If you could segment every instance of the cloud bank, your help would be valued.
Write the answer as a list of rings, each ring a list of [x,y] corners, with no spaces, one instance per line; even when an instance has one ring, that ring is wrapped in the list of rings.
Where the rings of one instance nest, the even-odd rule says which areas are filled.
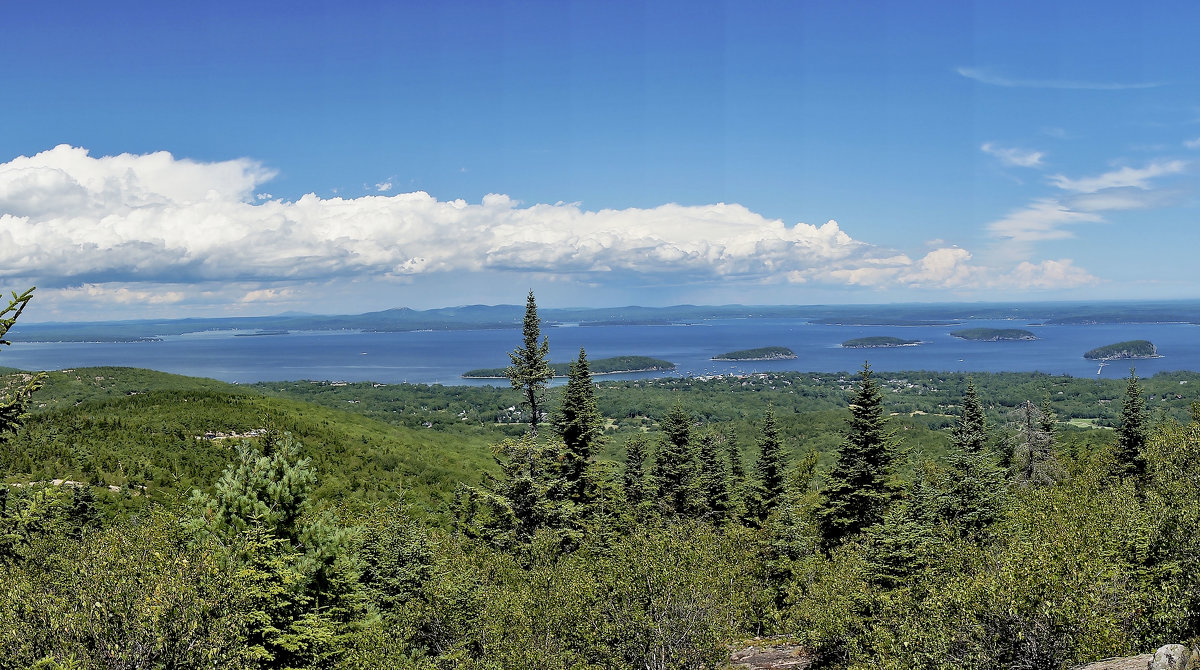
[[[1049,183],[1066,194],[1056,197],[1042,198],[987,225],[989,232],[995,237],[1008,241],[1024,243],[1075,238],[1072,227],[1081,224],[1106,222],[1103,213],[1127,210],[1145,209],[1167,205],[1178,196],[1174,191],[1157,186],[1153,181],[1184,173],[1189,166],[1188,162],[1180,160],[1158,160],[1139,168],[1124,166],[1093,176],[1073,178],[1060,174],[1048,176]]]
[[[1163,85],[1159,82],[1136,82],[1132,83],[1039,79],[1023,79],[1007,77],[993,73],[981,68],[959,67],[954,70],[963,77],[985,84],[1003,87],[1016,88],[1033,88],[1075,90],[1133,90],[1155,88]]]
[[[248,287],[243,302],[267,302],[293,294],[278,285],[366,276],[400,278],[431,274],[485,271],[538,272],[594,280],[623,273],[645,276],[671,275],[684,281],[741,280],[763,283],[818,283],[849,286],[988,287],[1007,281],[1011,287],[1039,287],[1045,282],[1040,274],[1057,273],[1060,281],[1069,260],[1001,271],[971,265],[971,253],[959,248],[938,248],[917,259],[854,239],[833,220],[819,226],[769,219],[739,204],[588,210],[571,203],[522,205],[505,195],[491,194],[475,205],[462,200],[440,201],[424,192],[327,199],[310,194],[290,202],[255,191],[275,173],[248,159],[206,163],[177,159],[167,152],[94,158],[84,149],[64,145],[0,165],[0,277],[32,278],[82,294],[122,285],[121,299],[151,301],[139,286],[236,281]],[[1065,277],[1077,284],[1095,280],[1076,268]],[[183,298],[171,293],[154,299],[171,303]]]

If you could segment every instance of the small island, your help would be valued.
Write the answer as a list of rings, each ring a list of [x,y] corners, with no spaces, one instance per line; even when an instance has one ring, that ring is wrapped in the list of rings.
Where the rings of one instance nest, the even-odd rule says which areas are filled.
[[[644,356],[619,356],[607,358],[588,360],[589,372],[594,375],[616,374],[674,370],[677,366],[670,361]],[[508,379],[507,368],[487,368],[470,370],[460,375],[464,378],[475,379]],[[568,377],[570,363],[550,363],[554,377]]]
[[[966,340],[994,342],[1003,341],[1029,341],[1039,339],[1032,331],[1021,329],[970,328],[949,332],[951,336]]]
[[[251,337],[268,336],[285,335],[289,334],[289,330],[261,330],[251,333],[235,333],[234,337]]]
[[[710,359],[716,361],[756,361],[785,360],[797,358],[796,354],[787,347],[777,346],[767,346],[758,348],[734,351],[720,354]]]
[[[840,345],[844,348],[884,348],[908,346],[915,346],[920,344],[920,340],[908,340],[900,338],[888,336],[873,336],[847,340]]]
[[[1147,340],[1132,340],[1111,344],[1093,349],[1083,354],[1084,359],[1106,361],[1111,360],[1142,359],[1155,358],[1159,357],[1155,345]]]

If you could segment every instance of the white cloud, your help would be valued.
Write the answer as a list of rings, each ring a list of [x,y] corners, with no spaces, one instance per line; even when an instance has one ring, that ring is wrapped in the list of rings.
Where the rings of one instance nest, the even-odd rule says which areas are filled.
[[[376,192],[385,192],[390,191],[393,187],[393,182],[390,180],[375,184],[375,188]]]
[[[423,192],[326,199],[311,193],[294,202],[259,198],[254,191],[274,174],[249,159],[201,164],[162,153],[93,158],[83,149],[61,146],[32,157],[21,157],[0,165],[0,278],[32,278],[46,286],[75,286],[60,297],[93,297],[148,304],[183,301],[184,292],[224,286],[211,300],[241,305],[297,299],[293,287],[348,278],[403,279],[438,273],[519,272],[583,282],[643,280],[658,286],[667,280],[682,284],[728,279],[762,283],[780,282],[888,287],[965,288],[996,285],[993,278],[1011,276],[1002,270],[975,266],[968,251],[943,245],[916,259],[854,239],[833,220],[820,225],[785,224],[737,204],[586,210],[578,203],[524,205],[503,194],[487,194],[478,205],[459,200],[440,201]],[[1038,225],[1010,227],[1036,239]],[[1057,215],[1078,221],[1096,220],[1092,214]]]
[[[1061,89],[1084,90],[1122,90],[1156,88],[1163,84],[1156,82],[1128,83],[1106,82],[1094,82],[1070,80],[1017,79],[995,74],[981,68],[959,67],[954,70],[961,76],[981,83],[1004,87]]]
[[[1074,266],[1070,259],[1061,259],[1057,260],[1049,260],[1039,263],[1022,262],[1003,280],[1006,285],[1026,289],[1042,289],[1051,290],[1097,284],[1099,279],[1082,269]]]
[[[866,267],[836,272],[840,279],[849,284],[880,288],[884,288],[900,284],[915,288],[972,291],[991,289],[1019,290],[1063,289],[1095,284],[1101,280],[1082,269],[1075,267],[1070,259],[1049,260],[1038,263],[1024,261],[1011,268],[979,265],[972,263],[973,255],[966,250],[956,247],[934,249],[915,262],[903,256],[893,258],[891,267]]]
[[[58,301],[65,301],[85,299],[125,305],[130,304],[142,304],[159,305],[181,303],[188,297],[183,290],[160,290],[113,285],[84,284],[80,286],[51,290],[52,298]]]
[[[237,300],[241,303],[268,302],[276,302],[290,300],[296,297],[294,289],[287,288],[279,289],[269,289],[261,289],[251,290]]]
[[[1183,142],[1183,147],[1191,149],[1196,149],[1200,148],[1200,137],[1195,139],[1189,140]]]
[[[1018,242],[1030,242],[1069,238],[1075,235],[1064,226],[1082,223],[1093,223],[1103,221],[1102,217],[1093,213],[1076,211],[1055,200],[1039,200],[1024,208],[1014,212],[1002,219],[988,224],[987,228],[993,236]]]
[[[1143,189],[1149,188],[1148,180],[1167,175],[1177,174],[1187,169],[1187,162],[1179,160],[1154,162],[1141,169],[1126,166],[1097,176],[1072,179],[1060,174],[1049,176],[1050,183],[1061,189],[1081,193],[1092,193],[1105,189],[1131,187]]]
[[[1006,165],[1018,167],[1036,167],[1042,164],[1043,152],[1011,148],[999,147],[989,141],[981,146],[981,150],[997,158]]]

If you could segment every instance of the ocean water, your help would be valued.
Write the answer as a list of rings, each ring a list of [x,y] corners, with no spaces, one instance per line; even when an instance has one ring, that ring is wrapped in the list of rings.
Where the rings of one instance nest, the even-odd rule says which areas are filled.
[[[1200,371],[1200,326],[1189,324],[1140,324],[1033,326],[1021,321],[974,320],[955,326],[846,326],[815,324],[796,319],[728,319],[686,325],[546,327],[542,333],[549,338],[552,362],[573,360],[583,346],[591,359],[622,355],[648,355],[677,363],[677,371],[606,376],[601,378],[688,376],[791,370],[828,372],[855,371],[868,359],[875,370],[1026,371],[1112,378],[1127,376],[1132,364],[1142,378],[1167,370]],[[504,380],[465,380],[459,375],[468,369],[507,366],[507,353],[521,344],[521,332],[517,329],[372,333],[349,331],[318,331],[238,338],[233,331],[215,331],[168,337],[158,342],[114,343],[16,343],[0,351],[0,365],[31,370],[54,370],[92,366],[132,366],[240,383],[298,379],[456,384],[505,384]],[[1103,367],[1081,357],[1088,349],[1130,339],[1148,339],[1157,345],[1161,358],[1133,361],[1115,361]],[[1037,341],[971,342],[949,336],[949,331],[967,327],[1028,328],[1039,336]],[[727,351],[773,345],[789,346],[799,357],[782,361],[721,362],[709,358]],[[841,341],[875,334],[922,340],[920,346],[883,349],[842,349]]]

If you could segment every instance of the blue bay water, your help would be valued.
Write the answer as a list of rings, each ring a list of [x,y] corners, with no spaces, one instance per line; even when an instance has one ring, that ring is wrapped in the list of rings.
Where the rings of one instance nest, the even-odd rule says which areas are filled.
[[[1082,358],[1082,353],[1095,347],[1132,339],[1148,339],[1156,344],[1162,358],[1112,362],[1099,373],[1106,378],[1125,377],[1132,364],[1143,377],[1170,370],[1200,371],[1200,326],[1189,324],[1139,324],[1031,326],[1019,321],[972,320],[961,325],[908,327],[823,325],[796,319],[732,319],[671,326],[620,326],[546,327],[542,332],[550,339],[551,361],[569,361],[585,346],[590,359],[624,355],[647,355],[677,363],[676,372],[605,376],[609,378],[704,375],[791,370],[822,372],[855,371],[867,359],[877,371],[910,370],[965,371],[1034,371],[1083,377],[1096,375],[1099,364]],[[473,368],[502,367],[508,364],[507,353],[521,344],[520,329],[387,333],[344,331],[293,332],[285,335],[238,337],[231,331],[216,331],[167,337],[158,342],[114,343],[15,343],[0,352],[0,365],[31,370],[51,370],[95,366],[131,366],[240,383],[298,379],[456,384],[504,384],[503,380],[463,380],[460,373]],[[966,327],[1027,328],[1038,335],[1037,341],[976,342],[950,337],[949,331]],[[782,361],[717,362],[709,359],[725,351],[775,345],[790,347],[799,358]],[[874,334],[922,340],[920,346],[883,349],[841,349],[841,341]]]

